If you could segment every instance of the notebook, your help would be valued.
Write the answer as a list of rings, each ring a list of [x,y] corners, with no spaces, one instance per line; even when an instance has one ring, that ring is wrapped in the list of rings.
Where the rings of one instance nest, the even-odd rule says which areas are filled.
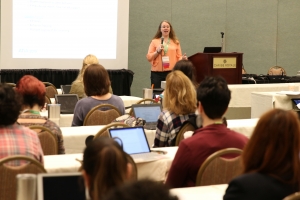
[[[156,129],[157,123],[158,118],[162,110],[161,105],[162,104],[133,104],[132,107],[134,115],[135,118],[139,117],[145,120],[146,122],[146,124],[144,126],[145,129],[154,130]]]
[[[65,94],[59,95],[61,94],[57,94],[56,93],[55,98],[57,104],[61,104],[60,113],[63,114],[73,114],[75,106],[78,101],[78,95],[76,94]]]
[[[69,94],[71,87],[71,85],[61,85],[62,94]]]
[[[203,53],[220,53],[222,48],[223,47],[204,47]]]
[[[123,150],[127,153],[133,158],[136,163],[153,161],[165,158],[167,157],[165,156],[156,152],[151,152],[148,143],[143,127],[127,127],[125,128],[119,128],[109,129],[109,133],[112,138],[116,138],[116,142],[117,141],[123,146]],[[122,142],[119,141],[121,140]]]
[[[81,173],[77,172],[75,173],[42,173],[37,175],[37,193],[38,197],[37,200],[64,200],[68,199],[77,200],[86,200],[84,182]]]

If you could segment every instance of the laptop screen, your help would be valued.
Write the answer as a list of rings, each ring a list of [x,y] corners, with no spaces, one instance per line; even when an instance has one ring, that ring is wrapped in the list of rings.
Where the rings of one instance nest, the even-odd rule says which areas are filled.
[[[80,173],[75,172],[77,173],[56,173],[38,174],[37,184],[38,192],[38,200],[63,200],[67,199],[78,200],[85,200],[86,198],[85,194],[85,190],[83,178]]]
[[[147,124],[148,123],[154,122],[156,123],[161,112],[161,104],[133,104],[132,106],[134,114],[135,117],[139,117],[145,120]]]
[[[109,129],[110,136],[113,138],[117,138],[121,139],[123,147],[123,149],[126,153],[131,154],[146,153],[150,152],[150,150],[146,136],[143,127],[128,127],[124,128],[119,128]],[[118,139],[115,140],[118,141]]]
[[[204,47],[203,53],[220,53],[222,49],[222,47]]]
[[[65,94],[61,95],[55,95],[56,102],[57,104],[61,104],[61,113],[70,113],[70,114],[74,113],[74,109],[76,104],[78,100],[78,95],[76,94]]]

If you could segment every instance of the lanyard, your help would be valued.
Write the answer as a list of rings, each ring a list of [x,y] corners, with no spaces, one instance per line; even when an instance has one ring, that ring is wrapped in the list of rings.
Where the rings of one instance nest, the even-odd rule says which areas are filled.
[[[164,55],[166,55],[168,51],[168,47],[170,43],[170,38],[168,38],[168,40],[165,46],[164,47]]]

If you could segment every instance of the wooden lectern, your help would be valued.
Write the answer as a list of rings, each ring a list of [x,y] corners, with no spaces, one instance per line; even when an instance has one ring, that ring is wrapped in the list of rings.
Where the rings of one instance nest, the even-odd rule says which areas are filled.
[[[242,82],[242,67],[243,53],[196,53],[188,58],[193,64],[195,66],[196,70],[196,81],[199,83],[203,80],[205,76],[217,76],[217,75],[221,76],[226,80],[228,84],[241,84]]]

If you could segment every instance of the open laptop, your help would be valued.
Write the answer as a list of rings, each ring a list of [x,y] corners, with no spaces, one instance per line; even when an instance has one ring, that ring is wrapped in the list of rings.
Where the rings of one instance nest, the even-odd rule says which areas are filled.
[[[157,123],[158,118],[162,110],[161,104],[133,104],[132,106],[134,117],[139,117],[145,120],[146,122],[146,124],[144,126],[145,129],[154,130],[156,129]]]
[[[79,99],[77,94],[65,94],[59,95],[61,94],[57,94],[56,93],[55,98],[57,104],[61,104],[60,111],[61,114],[73,114],[75,106]]]
[[[62,94],[69,94],[71,87],[71,85],[61,85]]]
[[[222,49],[222,47],[204,47],[203,53],[220,53]]]
[[[77,200],[84,200],[86,199],[84,183],[81,173],[77,172],[73,173],[42,173],[37,175],[37,193],[38,197],[37,200],[64,200],[68,199]]]
[[[166,158],[166,156],[159,154],[156,152],[151,152],[148,143],[143,127],[127,127],[125,128],[119,128],[109,129],[109,133],[112,138],[116,138],[116,141],[120,142],[120,139],[122,142],[123,150],[127,153],[133,158],[136,163],[143,162],[148,162]]]

